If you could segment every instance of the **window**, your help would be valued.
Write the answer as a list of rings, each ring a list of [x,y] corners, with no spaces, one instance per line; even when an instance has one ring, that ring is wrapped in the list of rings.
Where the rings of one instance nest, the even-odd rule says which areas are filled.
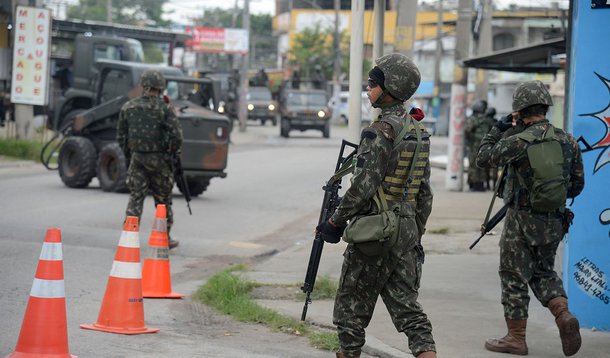
[[[513,34],[507,33],[502,33],[495,36],[494,35],[493,44],[493,50],[496,51],[514,47],[515,45],[515,39]]]

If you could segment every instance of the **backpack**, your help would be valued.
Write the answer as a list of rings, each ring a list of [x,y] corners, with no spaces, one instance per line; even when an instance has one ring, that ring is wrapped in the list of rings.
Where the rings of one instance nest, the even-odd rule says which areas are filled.
[[[555,135],[554,127],[550,125],[540,139],[529,132],[524,132],[517,134],[517,137],[527,142],[528,144],[526,151],[532,172],[533,180],[530,186],[526,185],[524,178],[517,172],[517,176],[520,184],[523,188],[526,188],[529,194],[529,202],[533,210],[540,212],[548,212],[556,210],[565,205],[567,198],[567,180],[563,175],[563,171],[564,159],[562,147]]]

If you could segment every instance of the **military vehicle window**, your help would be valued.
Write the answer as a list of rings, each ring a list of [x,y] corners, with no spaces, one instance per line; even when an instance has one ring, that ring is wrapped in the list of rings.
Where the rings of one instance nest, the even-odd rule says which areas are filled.
[[[298,105],[305,106],[309,105],[320,106],[324,106],[328,103],[326,97],[324,94],[310,93],[288,93],[287,104],[292,105]]]
[[[178,82],[174,81],[169,81],[168,80],[166,89],[164,91],[164,95],[167,95],[171,101],[174,101],[180,99],[180,85]]]
[[[142,47],[139,43],[137,44],[132,44],[129,48],[129,58],[125,60],[127,60],[135,62],[144,62],[144,52]]]
[[[96,44],[94,50],[94,61],[101,59],[118,60],[122,60],[121,52],[122,52],[121,46],[117,46],[104,44]]]
[[[102,87],[100,94],[100,103],[103,103],[122,95],[127,95],[127,94],[131,88],[131,85],[128,74],[124,71],[120,70],[110,70],[104,75]]]
[[[271,101],[271,92],[268,90],[263,90],[255,89],[257,90],[252,90],[248,91],[248,94],[246,98],[249,100],[256,101]]]

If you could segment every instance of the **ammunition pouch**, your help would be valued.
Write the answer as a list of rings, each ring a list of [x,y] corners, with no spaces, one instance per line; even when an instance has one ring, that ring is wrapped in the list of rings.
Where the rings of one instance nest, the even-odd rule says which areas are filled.
[[[357,217],[350,221],[345,230],[343,236],[343,240],[349,244],[353,244],[363,253],[368,256],[374,256],[386,253],[396,244],[399,234],[400,217],[398,213],[393,210],[387,210],[377,214]]]

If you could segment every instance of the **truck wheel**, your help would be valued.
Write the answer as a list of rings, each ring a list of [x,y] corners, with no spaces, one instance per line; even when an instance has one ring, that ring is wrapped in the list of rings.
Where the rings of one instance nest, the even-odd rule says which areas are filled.
[[[284,119],[282,119],[280,125],[280,135],[283,137],[288,138],[289,136],[290,124],[288,120]]]
[[[272,121],[272,125],[275,126],[277,126],[277,116],[274,116],[271,121]]]
[[[190,195],[193,197],[199,196],[201,194],[206,190],[209,185],[210,181],[210,178],[187,178],[187,183],[189,190]],[[178,190],[179,188],[180,192],[184,193],[182,188],[181,185],[178,185]]]
[[[73,188],[82,188],[87,187],[90,182],[95,175],[95,171],[97,153],[94,145],[91,140],[84,137],[74,136],[67,139],[63,144],[59,152],[58,163],[59,174],[62,181],[66,186]]]
[[[100,151],[97,163],[97,176],[103,191],[110,192],[128,192],[126,181],[127,175],[127,163],[124,153],[117,142],[105,145]]]
[[[329,138],[330,136],[330,123],[328,120],[325,124],[322,133],[323,131],[323,137],[325,138]]]

